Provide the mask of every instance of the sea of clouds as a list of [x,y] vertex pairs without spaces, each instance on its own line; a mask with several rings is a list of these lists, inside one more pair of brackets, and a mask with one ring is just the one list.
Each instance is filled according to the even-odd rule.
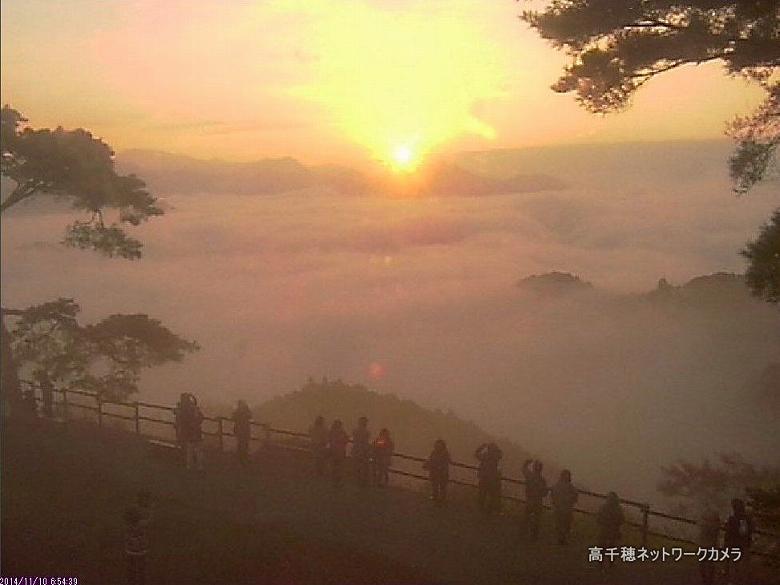
[[[732,194],[726,173],[727,143],[688,143],[680,145],[639,145],[465,154],[459,162],[470,169],[497,175],[521,172],[546,173],[566,181],[565,190],[483,197],[399,198],[372,195],[344,197],[315,190],[264,195],[158,193],[168,211],[136,231],[145,243],[143,260],[130,262],[62,248],[57,244],[73,214],[60,208],[23,208],[2,219],[2,305],[20,307],[64,296],[81,302],[85,322],[117,312],[142,312],[158,318],[182,336],[198,340],[203,350],[181,362],[144,375],[142,395],[150,399],[173,401],[181,391],[193,391],[209,403],[231,403],[241,397],[255,403],[299,387],[309,375],[339,377],[461,415],[573,470],[576,477],[599,489],[616,488],[636,497],[652,497],[659,466],[681,457],[696,459],[722,451],[740,451],[749,459],[770,462],[777,452],[776,414],[758,408],[748,383],[772,361],[780,361],[780,312],[756,301],[734,315],[667,308],[638,298],[662,277],[677,285],[701,274],[745,269],[738,251],[779,203],[777,182],[739,199]],[[570,271],[593,283],[596,289],[583,295],[537,296],[515,287],[520,277],[553,270]]]

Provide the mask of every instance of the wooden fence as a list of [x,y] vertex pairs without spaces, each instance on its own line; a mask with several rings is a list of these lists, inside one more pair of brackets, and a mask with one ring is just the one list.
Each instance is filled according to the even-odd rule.
[[[141,401],[127,402],[106,400],[96,393],[76,390],[53,389],[62,398],[54,403],[65,421],[74,416],[74,409],[96,413],[98,427],[104,427],[106,417],[132,422],[133,431],[140,436],[154,439],[160,436],[142,432],[142,423],[175,427],[173,415],[176,407]],[[698,544],[695,540],[666,531],[650,529],[650,518],[663,520],[665,525],[697,526],[698,522],[689,518],[652,510],[650,504],[629,499],[620,498],[621,504],[637,511],[638,521],[629,519],[625,523],[638,529],[641,533],[642,545],[646,546],[648,537],[652,536],[687,544]],[[265,446],[273,445],[295,451],[307,451],[308,433],[276,428],[269,424],[251,421],[251,441],[261,443]],[[225,450],[225,439],[236,435],[227,428],[232,426],[232,419],[225,417],[204,416],[204,422],[213,424],[215,430],[204,429],[203,434],[217,439],[220,450]],[[391,473],[416,480],[428,481],[430,476],[396,468],[390,468]],[[396,452],[392,456],[403,461],[424,463],[427,458]],[[780,539],[780,535],[759,529],[754,531],[755,535],[777,543]],[[606,499],[608,495],[578,488],[579,494],[600,500]],[[477,466],[459,462],[451,462],[451,467],[476,473]],[[502,476],[503,484],[519,486],[526,485],[523,479]],[[752,554],[780,561],[780,556],[772,552],[753,550]],[[525,501],[522,497],[508,494],[502,489],[502,499],[520,503]],[[476,488],[477,484],[464,480],[449,478],[452,484]],[[576,507],[574,511],[587,515],[596,516],[596,510]],[[169,413],[169,419],[153,417],[150,411]],[[73,396],[86,397],[92,404],[74,401]],[[112,406],[126,409],[124,414],[109,410]],[[274,441],[274,436],[288,437],[288,441]],[[36,396],[36,402],[44,403],[42,397]],[[289,439],[298,440],[298,444],[291,443]]]

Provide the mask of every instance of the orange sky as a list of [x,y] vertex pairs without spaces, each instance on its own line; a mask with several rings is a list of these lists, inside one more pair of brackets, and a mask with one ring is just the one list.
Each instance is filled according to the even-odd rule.
[[581,111],[571,95],[557,95],[550,90],[565,60],[515,17],[524,6],[516,1],[440,0],[275,0],[253,3],[192,0],[106,2],[101,0],[42,1],[2,2],[2,100],[21,110],[37,126],[83,126],[108,140],[116,149],[151,148],[205,157],[241,160],[290,155],[308,162],[363,162],[377,158],[412,167],[429,153],[577,142],[711,138],[721,136],[725,121],[759,103],[762,94],[741,80],[725,78],[718,63],[685,68],[653,81],[638,94],[630,111],[604,118]]

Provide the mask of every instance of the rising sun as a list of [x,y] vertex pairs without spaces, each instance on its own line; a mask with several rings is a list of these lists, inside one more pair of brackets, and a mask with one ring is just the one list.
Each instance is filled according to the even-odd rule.
[[380,161],[396,172],[412,173],[422,166],[427,158],[444,145],[464,135],[476,135],[489,140],[495,136],[493,128],[475,115],[476,104],[502,96],[506,69],[498,51],[471,18],[435,18],[428,14],[379,8],[377,3],[367,0],[287,0],[286,5],[307,14],[315,24],[307,49],[317,57],[310,82],[295,88],[294,94],[320,103],[333,124],[344,137],[363,148],[372,159]]
[[417,161],[413,149],[407,145],[400,145],[395,148],[392,153],[392,165],[395,170],[400,171],[411,171],[415,169],[417,165]]

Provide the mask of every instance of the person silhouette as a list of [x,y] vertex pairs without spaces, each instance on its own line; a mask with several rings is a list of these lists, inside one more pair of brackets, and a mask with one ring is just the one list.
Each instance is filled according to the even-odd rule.
[[749,583],[748,571],[750,559],[750,548],[752,543],[753,527],[753,520],[747,513],[744,501],[735,497],[732,501],[732,512],[726,522],[724,537],[724,548],[729,549],[739,549],[740,555],[738,560],[731,559],[726,563],[725,572],[727,579],[732,576],[735,583],[741,585]]
[[573,516],[574,506],[578,499],[578,492],[572,484],[571,472],[567,469],[561,471],[558,482],[551,489],[551,497],[553,508],[555,523],[557,542],[562,545],[568,542]]
[[234,423],[234,433],[237,443],[237,454],[240,463],[246,465],[249,460],[249,448],[251,437],[251,426],[252,414],[250,409],[244,400],[239,400],[237,407],[232,416]]
[[437,439],[434,444],[433,449],[427,461],[423,464],[423,468],[428,470],[432,489],[432,493],[431,498],[437,506],[446,504],[447,489],[449,478],[449,467],[451,459],[445,440]]
[[[624,522],[625,517],[618,495],[613,491],[608,493],[604,503],[600,508],[597,514],[597,523],[599,527],[599,546],[603,549],[618,548],[621,535],[621,528]],[[603,563],[602,567],[605,570],[611,566],[613,561],[610,560]]]
[[324,475],[326,462],[328,453],[328,431],[326,427],[324,416],[317,416],[309,430],[310,446],[317,475]]
[[488,514],[501,511],[501,476],[499,468],[499,463],[503,455],[502,451],[494,442],[481,444],[475,452],[475,457],[479,461],[478,472],[478,497],[479,507],[482,512]]
[[202,429],[203,415],[197,404],[197,399],[191,393],[183,393],[177,406],[174,411],[177,438],[182,446],[185,454],[185,464],[188,470],[194,467],[203,470],[202,447]]
[[392,457],[394,450],[394,444],[389,431],[387,428],[382,428],[372,445],[373,477],[375,484],[379,487],[384,487],[388,485],[389,481],[389,469],[391,465]]
[[543,500],[549,492],[546,481],[542,475],[543,465],[540,460],[527,459],[524,463],[522,471],[526,483],[525,488],[526,497],[525,516],[529,537],[533,541],[537,540],[540,528],[542,514],[544,509]]
[[342,421],[337,419],[332,423],[328,438],[328,447],[331,464],[332,478],[335,485],[340,485],[342,480],[343,467],[346,456],[347,445],[349,442],[349,437],[343,427]]
[[148,539],[146,531],[146,527],[142,522],[142,518],[140,512],[134,506],[126,510],[124,516],[126,526],[125,541],[126,581],[128,585],[144,585],[146,581],[146,560],[148,552]]

